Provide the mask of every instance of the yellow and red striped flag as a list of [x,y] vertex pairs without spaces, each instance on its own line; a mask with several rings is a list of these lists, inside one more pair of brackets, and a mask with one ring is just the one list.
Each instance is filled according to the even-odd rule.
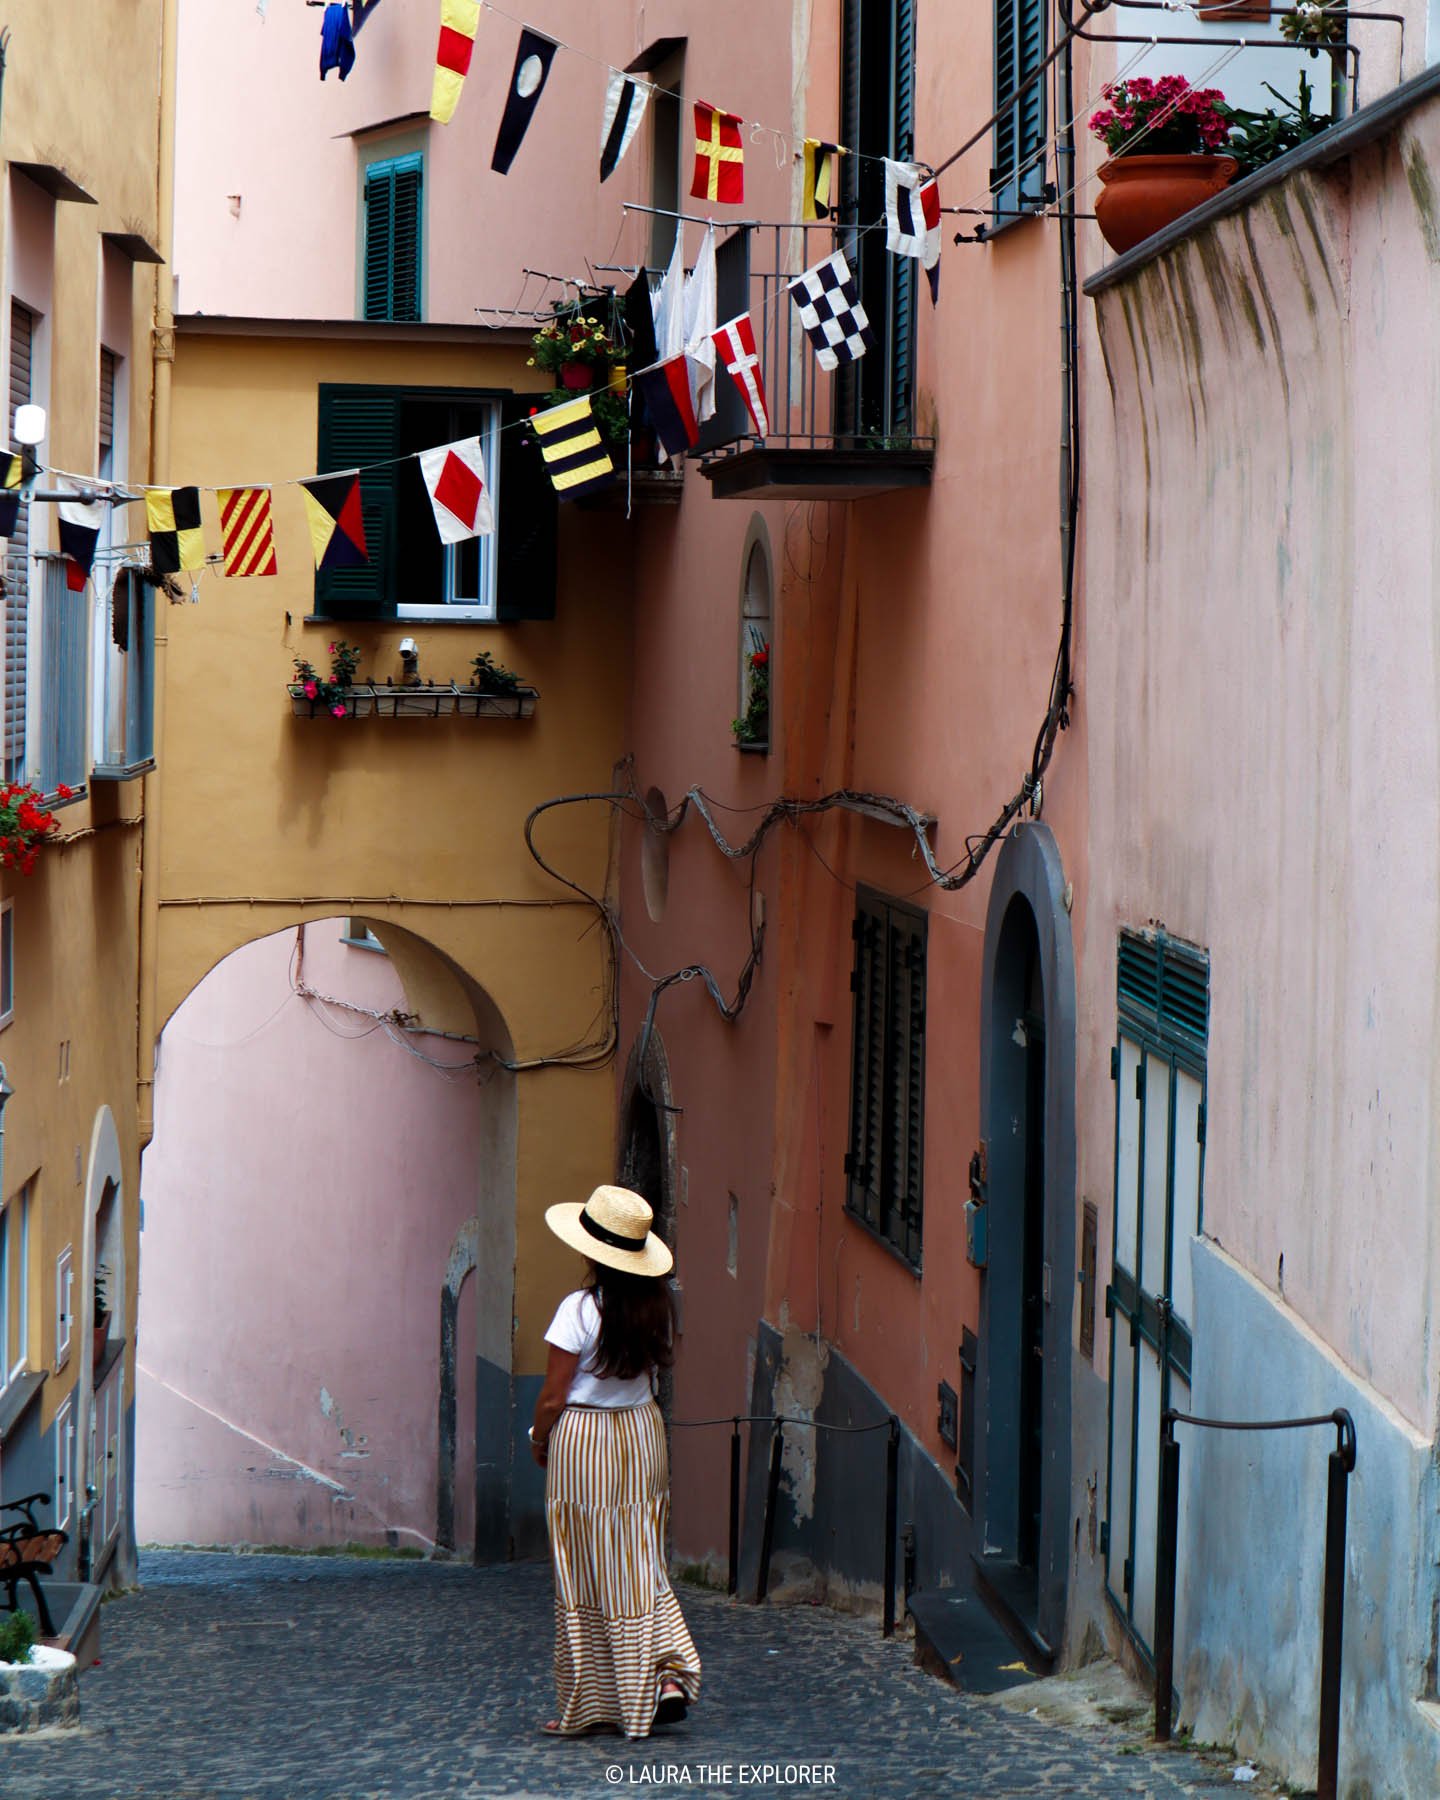
[[245,487],[219,490],[222,536],[223,570],[226,577],[275,576],[277,571],[271,516],[271,496],[269,487]]
[[480,0],[441,0],[441,18],[432,91],[431,117],[437,122],[448,123],[453,115],[470,65],[480,13]]

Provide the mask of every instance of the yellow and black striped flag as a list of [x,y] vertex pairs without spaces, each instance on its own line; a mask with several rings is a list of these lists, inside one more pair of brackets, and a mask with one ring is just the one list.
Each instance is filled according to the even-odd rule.
[[534,415],[529,422],[536,432],[548,473],[560,499],[573,499],[605,485],[613,477],[614,465],[597,428],[588,394],[574,400]]
[[205,551],[201,521],[199,490],[196,486],[173,488],[146,488],[145,493],[147,526],[150,539],[152,569],[155,574],[165,574],[202,569],[205,565]]

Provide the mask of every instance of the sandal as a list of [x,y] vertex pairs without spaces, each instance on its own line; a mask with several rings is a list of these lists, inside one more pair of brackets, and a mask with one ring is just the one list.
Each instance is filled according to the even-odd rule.
[[675,1679],[667,1679],[662,1682],[654,1720],[658,1724],[668,1724],[682,1722],[687,1717],[688,1703],[683,1689]]
[[541,1734],[555,1737],[574,1738],[613,1732],[615,1728],[607,1722],[597,1721],[586,1725],[574,1727],[564,1727],[554,1719],[542,1722],[538,1728]]

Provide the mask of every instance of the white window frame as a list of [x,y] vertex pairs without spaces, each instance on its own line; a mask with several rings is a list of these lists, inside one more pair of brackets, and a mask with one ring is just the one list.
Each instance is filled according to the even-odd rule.
[[54,1423],[55,1445],[55,1527],[64,1530],[72,1516],[75,1469],[75,1445],[76,1437],[72,1399],[68,1395],[57,1408]]
[[475,403],[485,411],[486,423],[480,434],[487,491],[496,523],[494,532],[474,539],[478,550],[478,594],[471,596],[457,594],[461,545],[443,546],[442,576],[443,595],[439,603],[396,603],[395,616],[400,619],[494,622],[497,618],[498,543],[501,523],[500,466],[501,406],[494,400],[482,400]]
[[9,1025],[14,1019],[14,977],[15,969],[13,900],[0,901],[0,1031]]
[[57,1372],[68,1361],[73,1335],[73,1296],[74,1288],[73,1247],[67,1244],[56,1259],[56,1333],[55,1368]]
[[[0,1211],[0,1374],[0,1392],[4,1392],[28,1367],[29,1287],[29,1216],[32,1184],[26,1183]],[[13,1364],[9,1358],[12,1320],[10,1298],[12,1276],[11,1241],[18,1223],[19,1294],[15,1336],[17,1348]]]

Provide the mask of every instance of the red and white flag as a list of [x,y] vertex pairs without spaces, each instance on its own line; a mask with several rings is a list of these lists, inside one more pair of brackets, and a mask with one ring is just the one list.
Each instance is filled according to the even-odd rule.
[[937,180],[921,165],[884,159],[887,250],[894,254],[920,260],[930,282],[932,303],[938,299],[939,262],[941,250],[941,215]]
[[744,203],[742,119],[704,101],[695,101],[694,106],[695,138],[695,157],[691,196],[696,199],[735,204]]
[[485,488],[485,474],[480,438],[476,436],[420,452],[417,458],[431,499],[438,532],[442,542],[450,545],[478,535],[492,534],[495,528],[492,502]]
[[751,317],[747,312],[722,325],[713,335],[713,340],[726,368],[740,389],[757,435],[762,439],[768,435],[768,411]]

